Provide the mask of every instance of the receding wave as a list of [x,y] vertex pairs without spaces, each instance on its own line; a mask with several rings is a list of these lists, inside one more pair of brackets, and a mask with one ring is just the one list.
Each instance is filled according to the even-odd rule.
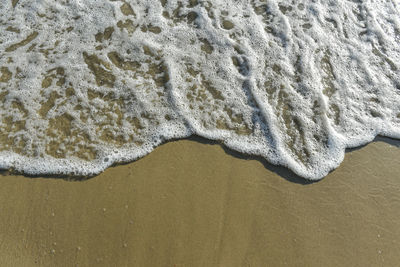
[[57,173],[75,175],[95,175],[114,163],[132,161],[149,153],[158,145],[167,140],[187,137],[194,134],[222,142],[234,150],[263,157],[271,163],[285,166],[307,179],[320,179],[343,161],[345,148],[369,143],[377,134],[400,139],[400,4],[395,1],[328,1],[226,0],[211,1],[141,0],[111,1],[103,0],[73,0],[45,1],[3,0],[0,6],[0,168],[13,169],[30,174]]

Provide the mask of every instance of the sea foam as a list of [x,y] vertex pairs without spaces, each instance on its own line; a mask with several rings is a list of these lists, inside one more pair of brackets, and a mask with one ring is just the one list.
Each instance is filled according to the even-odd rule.
[[359,146],[371,141],[378,135],[400,139],[400,5],[395,1],[330,1],[224,0],[212,1],[134,0],[116,1],[96,0],[24,1],[0,1],[0,168],[10,168],[30,174],[45,174],[94,175],[115,163],[132,161],[149,153],[163,141],[195,135],[220,141],[230,148],[248,154],[261,156],[271,163],[288,167],[299,175],[309,179],[321,179],[341,163],[346,148]]

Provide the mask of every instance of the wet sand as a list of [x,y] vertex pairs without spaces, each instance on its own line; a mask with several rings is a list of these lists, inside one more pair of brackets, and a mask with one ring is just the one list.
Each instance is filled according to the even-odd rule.
[[0,176],[0,266],[230,266],[396,266],[400,260],[400,142],[381,138],[365,147],[348,152],[341,166],[320,182],[308,183],[283,168],[275,167],[256,159],[249,159],[227,150],[218,145],[195,139],[171,142],[161,146],[149,155],[136,162],[111,168],[99,176],[83,181],[68,181],[58,178],[31,178],[7,175]]

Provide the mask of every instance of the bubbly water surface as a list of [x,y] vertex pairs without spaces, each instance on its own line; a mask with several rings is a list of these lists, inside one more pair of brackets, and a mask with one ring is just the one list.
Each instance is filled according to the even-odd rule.
[[10,168],[30,174],[56,173],[78,175],[97,174],[114,163],[134,160],[147,154],[164,141],[194,134],[222,142],[227,146],[240,152],[262,156],[272,163],[286,166],[304,178],[319,179],[338,166],[343,159],[345,148],[358,146],[371,141],[377,134],[400,139],[400,3],[394,0],[306,0],[287,1],[269,0],[127,0],[123,1],[91,0],[2,0],[0,7],[0,168]]

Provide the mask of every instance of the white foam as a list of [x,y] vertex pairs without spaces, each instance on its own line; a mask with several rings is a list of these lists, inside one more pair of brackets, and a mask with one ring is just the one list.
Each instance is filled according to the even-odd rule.
[[[34,1],[20,1],[13,8],[10,0],[0,2],[0,65],[3,69],[0,87],[0,168],[11,168],[31,174],[57,173],[79,175],[97,174],[114,163],[132,161],[149,153],[158,145],[167,140],[186,137],[195,134],[222,142],[234,150],[264,157],[271,163],[285,166],[307,179],[321,179],[343,161],[345,149],[370,142],[377,134],[400,139],[400,7],[395,1],[296,1],[295,5],[287,1],[151,1],[108,1],[104,0]],[[37,33],[34,39],[21,42]]]

